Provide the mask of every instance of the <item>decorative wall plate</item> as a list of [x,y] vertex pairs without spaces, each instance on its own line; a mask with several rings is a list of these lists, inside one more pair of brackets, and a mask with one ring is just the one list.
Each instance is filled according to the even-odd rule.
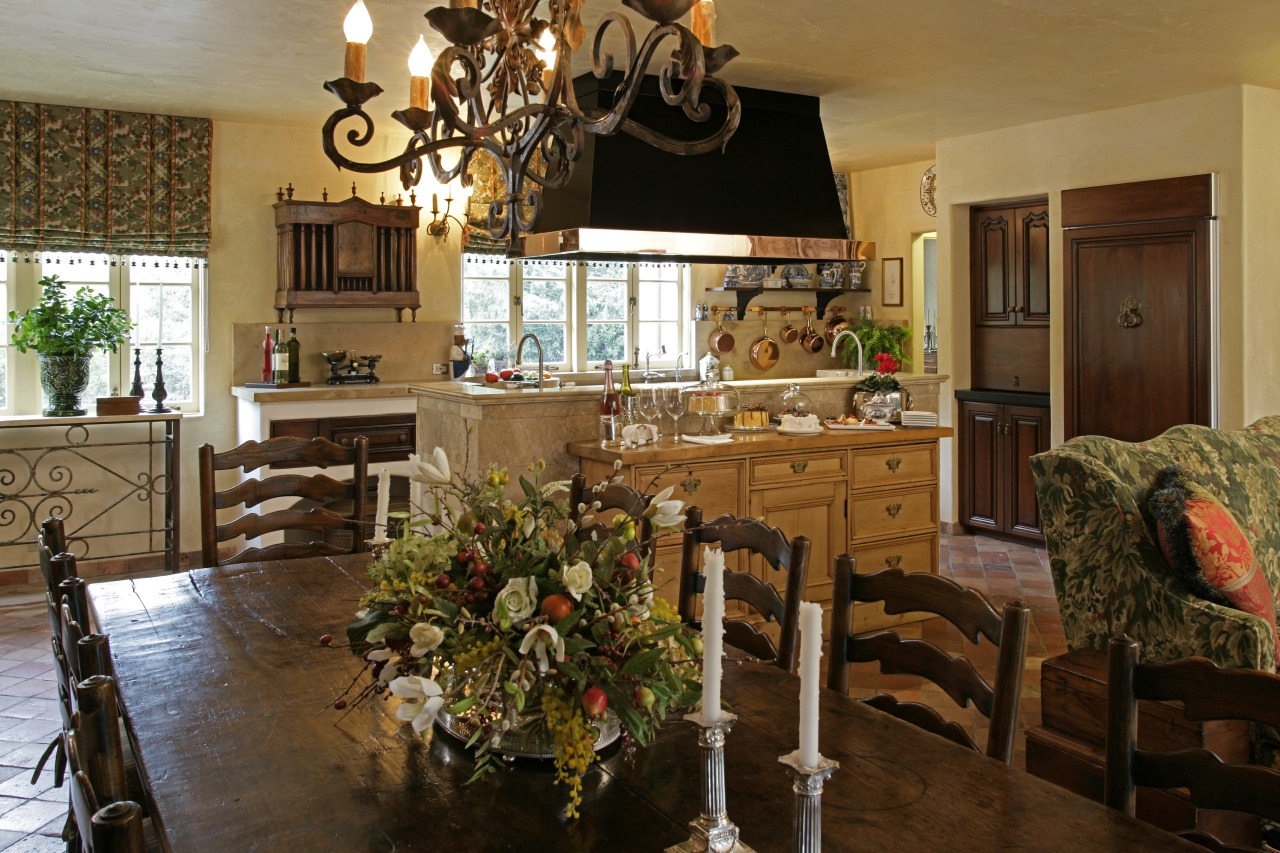
[[936,217],[937,211],[935,198],[936,188],[936,164],[926,170],[921,180],[920,189],[920,202],[923,210],[930,216]]

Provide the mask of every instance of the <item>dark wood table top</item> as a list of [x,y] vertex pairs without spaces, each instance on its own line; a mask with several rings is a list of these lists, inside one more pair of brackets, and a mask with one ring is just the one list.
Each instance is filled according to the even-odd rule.
[[[342,637],[366,583],[367,555],[236,565],[164,577],[93,584],[90,589],[100,624],[109,635],[125,711],[166,850],[196,853],[263,851],[569,851],[658,850],[686,839],[701,806],[701,758],[693,725],[671,719],[656,743],[637,752],[633,767],[615,745],[587,775],[581,820],[566,824],[558,816],[564,795],[546,762],[523,762],[480,783],[464,785],[472,769],[468,752],[441,731],[425,742],[395,720],[388,705],[375,699],[344,715],[329,706],[359,672],[361,663],[344,649],[319,646],[322,633]],[[1171,836],[824,689],[821,720],[823,753],[842,764],[825,788],[824,841],[827,850],[1027,850],[1112,851],[1198,849]],[[727,802],[744,841],[762,853],[790,849],[792,804],[790,778],[776,758],[797,746],[798,679],[768,665],[727,665],[724,695],[740,716],[726,746]]]

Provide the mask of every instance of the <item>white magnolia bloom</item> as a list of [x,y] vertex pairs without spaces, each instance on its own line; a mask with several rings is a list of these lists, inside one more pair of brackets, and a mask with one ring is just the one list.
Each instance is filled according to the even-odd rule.
[[400,660],[399,655],[387,648],[381,648],[370,651],[365,655],[365,659],[375,664],[382,663],[381,667],[374,666],[377,672],[376,681],[381,684],[386,684],[390,676],[396,672],[396,668]]
[[561,576],[561,580],[569,594],[577,601],[581,601],[583,594],[593,587],[593,573],[589,564],[584,561],[579,561],[571,566],[563,566]]
[[438,711],[443,705],[443,691],[435,681],[417,676],[402,676],[391,681],[389,686],[393,695],[410,701],[402,702],[396,710],[396,717],[403,721],[410,721],[415,732],[420,733],[432,724]]
[[410,638],[413,644],[410,650],[411,656],[417,658],[439,647],[444,638],[444,631],[437,626],[426,623],[417,623],[410,630]]
[[431,462],[419,460],[416,465],[417,469],[412,475],[411,479],[428,484],[441,485],[448,485],[451,481],[451,471],[447,457],[442,447],[436,447],[432,453]]
[[537,590],[536,579],[532,576],[525,578],[512,578],[498,594],[498,601],[504,603],[512,624],[518,624],[524,622],[532,615],[537,604]]
[[522,526],[522,535],[526,537],[526,538],[531,536],[536,528],[537,522],[537,518],[532,514],[528,514],[524,520]]
[[554,659],[558,662],[565,661],[565,648],[564,641],[554,627],[545,624],[532,627],[522,641],[519,651],[521,655],[528,654],[531,649],[535,652],[538,662],[539,672],[545,674],[549,667],[547,652],[548,646],[554,650]]
[[675,486],[669,486],[655,496],[646,510],[645,515],[649,516],[658,529],[679,527],[685,520],[682,513],[684,506],[684,501],[669,499]]

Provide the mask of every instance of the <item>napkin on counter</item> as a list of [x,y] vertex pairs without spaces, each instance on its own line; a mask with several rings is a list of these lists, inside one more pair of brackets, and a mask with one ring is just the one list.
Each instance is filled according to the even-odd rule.
[[692,443],[711,445],[733,443],[733,436],[727,434],[713,435],[707,436],[683,434],[681,439]]

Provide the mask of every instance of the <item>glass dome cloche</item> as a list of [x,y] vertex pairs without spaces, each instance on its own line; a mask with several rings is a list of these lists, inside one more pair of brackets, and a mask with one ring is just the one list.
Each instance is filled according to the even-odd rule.
[[740,396],[738,390],[718,380],[716,373],[709,370],[707,376],[699,382],[682,387],[679,391],[685,402],[685,411],[689,414],[703,417],[700,435],[721,435],[720,420],[725,417],[734,415],[740,409]]

